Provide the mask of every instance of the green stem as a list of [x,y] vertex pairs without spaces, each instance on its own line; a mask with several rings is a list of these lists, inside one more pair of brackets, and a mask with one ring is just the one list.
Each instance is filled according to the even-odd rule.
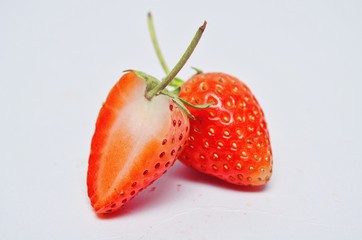
[[161,83],[154,88],[147,92],[146,91],[145,97],[149,100],[150,100],[156,95],[160,94],[160,92],[168,86],[171,81],[175,78],[179,71],[180,71],[187,61],[196,47],[206,27],[207,22],[205,20],[203,24],[203,25],[199,27],[199,28],[196,33],[186,50],[178,62],[175,66],[163,80]]
[[148,16],[148,26],[151,39],[156,53],[158,59],[165,73],[167,74],[169,73],[169,69],[164,58],[160,48],[159,45],[155,32],[152,15],[149,11]]

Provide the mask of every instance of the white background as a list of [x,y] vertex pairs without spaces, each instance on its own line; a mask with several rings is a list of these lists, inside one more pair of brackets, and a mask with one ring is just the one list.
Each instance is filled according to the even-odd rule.
[[[19,1],[1,0],[0,6],[0,239],[218,239],[361,239],[362,199],[361,175],[362,163],[362,106],[361,88],[362,76],[362,1],[281,1],[196,1],[192,0],[172,1],[151,0],[129,1]],[[266,114],[274,153],[274,174],[268,186],[262,191],[250,191],[231,186],[208,177],[202,176],[178,163],[164,176],[130,202],[124,210],[110,218],[103,219],[96,216],[90,206],[86,191],[86,176],[89,147],[98,111],[108,92],[122,74],[122,70],[134,68],[162,78],[163,73],[154,53],[148,34],[146,16],[149,9],[153,12],[156,28],[163,52],[170,66],[176,62],[203,19],[208,21],[207,29],[195,53],[179,76],[186,79],[194,73],[189,66],[195,66],[206,71],[223,71],[238,77],[247,83],[259,100]]]

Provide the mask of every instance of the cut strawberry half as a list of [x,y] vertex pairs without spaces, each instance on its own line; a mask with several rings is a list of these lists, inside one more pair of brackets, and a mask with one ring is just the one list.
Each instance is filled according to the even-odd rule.
[[92,140],[88,166],[87,182],[89,198],[93,207],[97,213],[110,213],[120,208],[163,174],[171,167],[182,150],[189,133],[189,117],[193,117],[184,104],[188,104],[178,98],[177,94],[166,89],[174,79],[192,53],[201,37],[206,25],[205,21],[195,35],[182,57],[169,74],[161,81],[140,71],[128,70],[115,85],[111,90],[99,113],[94,134]]
[[88,186],[88,193],[92,205],[97,213],[109,213],[121,207],[131,199],[140,191],[149,185],[166,171],[174,162],[184,145],[188,135],[189,127],[189,122],[186,114],[181,111],[175,103],[166,96],[162,95],[154,98],[150,101],[144,97],[146,86],[145,81],[139,77],[132,71],[124,75],[112,89],[100,111],[96,125],[96,129],[92,141],[87,182]]

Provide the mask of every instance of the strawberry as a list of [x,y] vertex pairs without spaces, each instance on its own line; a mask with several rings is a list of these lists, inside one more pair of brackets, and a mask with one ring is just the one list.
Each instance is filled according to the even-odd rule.
[[149,101],[143,96],[146,85],[144,80],[139,77],[133,72],[129,72],[122,77],[112,89],[100,111],[96,125],[96,129],[92,140],[87,183],[88,183],[88,193],[92,205],[97,213],[107,213],[118,209],[165,172],[174,162],[185,143],[189,129],[189,122],[185,113],[179,109],[177,105],[167,97],[162,95]]
[[196,104],[214,103],[208,109],[202,110],[190,108],[189,110],[196,120],[190,120],[190,132],[187,145],[179,157],[183,163],[199,171],[216,177],[230,183],[241,185],[263,185],[269,181],[272,173],[272,151],[269,138],[269,134],[263,111],[258,102],[250,90],[245,84],[234,77],[223,73],[200,73],[195,75],[182,85],[179,97],[188,102]]
[[88,163],[87,184],[90,201],[96,213],[110,213],[115,211],[131,200],[137,194],[156,180],[172,166],[182,149],[188,137],[189,129],[189,121],[187,115],[192,116],[179,98],[174,94],[166,89],[175,77],[187,60],[196,46],[206,26],[206,22],[199,29],[183,56],[170,73],[161,82],[153,77],[138,71],[127,71],[111,90],[105,102],[100,110],[91,144],[91,150]]

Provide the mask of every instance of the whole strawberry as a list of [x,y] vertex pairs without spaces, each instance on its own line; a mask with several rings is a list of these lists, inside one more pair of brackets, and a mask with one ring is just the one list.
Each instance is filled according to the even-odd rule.
[[187,145],[186,145],[179,158],[183,163],[199,171],[219,178],[230,183],[241,185],[263,185],[268,182],[272,174],[272,149],[270,143],[269,134],[263,111],[258,102],[247,86],[235,77],[222,73],[201,73],[195,75],[182,85],[179,97],[193,104],[197,104],[214,103],[208,108],[203,110],[188,108],[195,119],[190,121],[190,132]]

